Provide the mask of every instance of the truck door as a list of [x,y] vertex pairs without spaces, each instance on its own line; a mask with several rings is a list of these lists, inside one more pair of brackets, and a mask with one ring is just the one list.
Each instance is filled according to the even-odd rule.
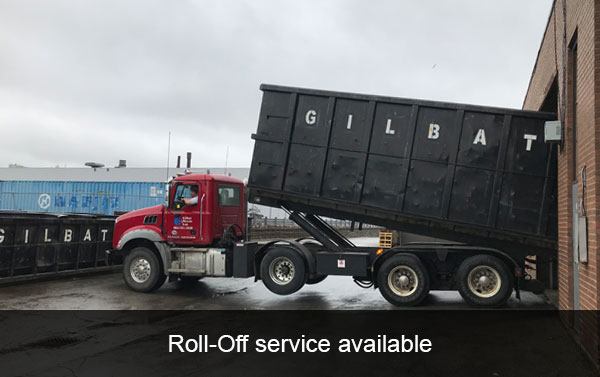
[[[204,199],[204,193],[203,186],[197,182],[177,182],[173,188],[173,192],[168,210],[166,212],[164,227],[166,234],[167,240],[180,244],[193,244],[200,236],[200,210],[202,202]],[[184,199],[194,200],[195,204],[186,205]]]

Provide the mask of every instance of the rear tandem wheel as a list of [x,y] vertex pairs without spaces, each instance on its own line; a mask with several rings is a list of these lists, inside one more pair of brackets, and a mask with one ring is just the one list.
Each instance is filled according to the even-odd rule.
[[482,307],[497,307],[505,305],[512,293],[514,283],[508,268],[501,260],[496,257],[489,255],[481,254],[470,257],[464,260],[458,269],[456,276],[458,288],[461,295],[466,302],[473,306]]
[[417,257],[407,254],[397,254],[384,261],[380,267],[377,274],[377,280],[380,291],[384,298],[389,302],[397,306],[415,306],[421,303],[429,293],[429,275],[425,267]]

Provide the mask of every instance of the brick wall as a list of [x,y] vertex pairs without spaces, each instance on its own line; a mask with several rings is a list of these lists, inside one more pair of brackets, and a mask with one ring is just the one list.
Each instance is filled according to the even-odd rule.
[[[567,326],[575,327],[574,300],[574,283],[572,221],[572,184],[578,182],[578,197],[582,196],[582,186],[579,172],[582,167],[586,166],[587,184],[585,199],[588,221],[588,264],[579,263],[579,273],[580,309],[587,311],[578,313],[579,321],[575,328],[579,342],[598,365],[600,360],[598,314],[595,310],[600,309],[598,271],[599,213],[597,208],[600,192],[596,188],[599,183],[600,135],[596,125],[600,120],[600,96],[594,96],[600,89],[600,59],[595,59],[600,50],[600,38],[596,37],[600,18],[600,1],[586,0],[555,0],[523,106],[527,110],[541,110],[552,83],[556,78],[559,88],[558,112],[566,124],[564,148],[558,157],[558,170],[559,266],[559,309]],[[575,39],[577,43],[577,87],[576,96],[573,90],[573,55],[568,48]],[[574,101],[577,97],[576,113],[577,135],[577,167],[573,166],[574,160],[573,143]],[[567,55],[564,51],[563,33],[566,29]],[[566,104],[566,114],[560,111],[562,103]],[[563,3],[567,9],[563,13]]]

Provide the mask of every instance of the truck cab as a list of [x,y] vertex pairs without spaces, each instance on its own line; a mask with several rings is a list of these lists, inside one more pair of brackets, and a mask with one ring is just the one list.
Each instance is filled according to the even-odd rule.
[[[163,223],[166,240],[178,245],[211,245],[220,240],[228,229],[237,236],[242,236],[245,222],[244,209],[244,191],[243,182],[238,179],[229,177],[203,174],[181,176],[175,179],[169,189],[169,199],[164,211],[165,215]],[[193,204],[186,204],[184,200],[190,200],[196,198]]]
[[199,174],[184,174],[169,181],[165,204],[133,211],[120,216],[116,220],[111,254],[116,255],[123,259],[125,280],[130,287],[139,291],[150,291],[162,285],[166,278],[177,279],[197,279],[204,276],[226,276],[229,269],[225,261],[230,260],[234,242],[244,238],[246,222],[244,184],[241,180],[223,175]]

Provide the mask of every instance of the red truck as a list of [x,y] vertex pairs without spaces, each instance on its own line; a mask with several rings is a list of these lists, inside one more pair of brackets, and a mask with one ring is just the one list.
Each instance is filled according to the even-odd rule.
[[[137,291],[148,292],[158,288],[163,284],[167,276],[184,279],[197,279],[203,276],[226,276],[226,264],[227,250],[232,248],[232,243],[243,238],[246,224],[244,186],[241,180],[226,176],[203,174],[189,174],[175,178],[169,185],[167,203],[127,213],[117,218],[113,238],[113,248],[124,257],[124,277],[129,287]],[[197,193],[195,205],[186,205],[183,199],[192,199],[193,193]]]
[[[394,306],[419,305],[431,290],[456,290],[472,305],[492,307],[504,304],[513,293],[528,290],[539,293],[544,287],[527,273],[533,264],[543,265],[556,257],[556,151],[543,140],[545,122],[555,119],[555,114],[263,85],[264,93],[248,183],[227,176],[196,174],[180,175],[169,184],[166,204],[127,213],[116,220],[111,254],[122,257],[126,284],[136,291],[149,292],[161,286],[166,279],[196,279],[207,276],[261,279],[269,290],[278,294],[291,294],[330,275],[351,276],[360,287],[375,287]],[[413,244],[383,249],[357,246],[329,225],[321,217],[345,219],[455,241],[451,243]],[[290,218],[313,238],[301,240],[279,240],[261,244],[246,241],[246,201],[286,210]]]

